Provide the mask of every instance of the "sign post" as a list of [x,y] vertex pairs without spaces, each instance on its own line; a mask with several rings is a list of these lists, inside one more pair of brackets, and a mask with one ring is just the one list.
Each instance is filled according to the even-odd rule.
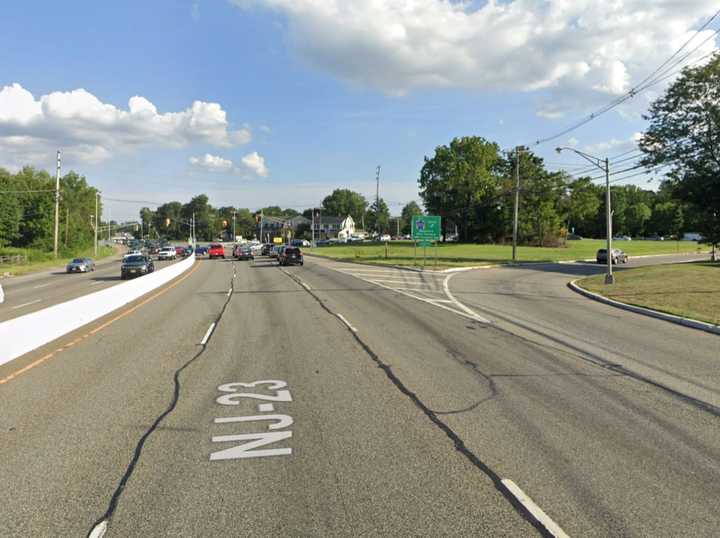
[[413,216],[411,228],[412,238],[416,246],[418,242],[424,247],[423,264],[423,269],[426,264],[426,247],[440,240],[441,224],[441,216]]

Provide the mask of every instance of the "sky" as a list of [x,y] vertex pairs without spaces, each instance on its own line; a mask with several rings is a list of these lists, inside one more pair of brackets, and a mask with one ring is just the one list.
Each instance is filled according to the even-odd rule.
[[[380,193],[396,215],[408,201],[419,200],[417,181],[425,157],[457,136],[481,136],[507,149],[524,144],[546,159],[549,169],[586,170],[587,164],[569,151],[557,156],[553,148],[561,144],[603,157],[627,154],[647,124],[641,116],[677,75],[674,70],[662,81],[587,124],[541,145],[535,142],[553,136],[631,90],[689,40],[682,54],[693,51],[681,66],[699,61],[717,47],[718,19],[701,29],[720,6],[710,0],[516,0],[512,1],[380,0],[128,0],[121,2],[26,0],[3,2],[0,38],[0,166],[14,171],[25,165],[54,171],[56,150],[61,149],[63,171],[76,170],[102,191],[108,213],[115,221],[136,219],[140,207],[207,193],[212,204],[256,208],[271,205],[301,209],[317,205],[335,188],[349,188],[374,198],[376,166],[380,165]],[[658,183],[642,176],[626,180],[652,189]]]

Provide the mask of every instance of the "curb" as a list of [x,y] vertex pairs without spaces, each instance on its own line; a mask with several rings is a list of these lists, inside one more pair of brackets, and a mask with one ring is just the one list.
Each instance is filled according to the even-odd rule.
[[620,302],[589,291],[576,284],[579,279],[571,280],[567,285],[570,289],[586,297],[605,304],[628,311],[662,320],[711,333],[720,335],[720,325],[716,325],[689,318],[674,315],[643,307],[641,307]]

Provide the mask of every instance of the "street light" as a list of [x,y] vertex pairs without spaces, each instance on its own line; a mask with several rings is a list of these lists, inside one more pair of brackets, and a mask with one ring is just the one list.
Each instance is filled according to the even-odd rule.
[[605,284],[614,284],[614,276],[612,270],[612,222],[611,199],[609,176],[609,158],[602,159],[570,147],[558,147],[556,150],[558,154],[565,150],[571,151],[579,155],[592,164],[605,172],[606,182],[606,225],[607,245],[606,249],[607,265],[607,269],[605,279]]

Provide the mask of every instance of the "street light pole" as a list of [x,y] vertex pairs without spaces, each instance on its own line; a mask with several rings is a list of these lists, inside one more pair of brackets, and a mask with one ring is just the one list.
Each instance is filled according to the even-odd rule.
[[59,182],[60,178],[61,158],[61,152],[58,148],[57,152],[56,163],[56,178],[55,201],[54,237],[54,257],[58,258],[58,245],[59,223],[59,214],[60,186]]
[[608,285],[615,283],[612,267],[612,220],[611,197],[609,174],[609,158],[602,159],[585,153],[576,149],[568,147],[558,147],[555,152],[560,153],[564,150],[568,150],[577,154],[598,168],[605,172],[606,184],[606,249],[607,267],[605,279],[605,284]]
[[611,194],[609,176],[609,161],[607,157],[604,161],[604,166],[606,178],[606,212],[607,244],[607,270],[605,280],[605,284],[614,284],[614,277],[612,267],[612,221],[611,198]]
[[237,241],[236,240],[236,230],[235,226],[236,216],[236,212],[234,209],[233,214],[232,228],[233,234],[233,242]]

